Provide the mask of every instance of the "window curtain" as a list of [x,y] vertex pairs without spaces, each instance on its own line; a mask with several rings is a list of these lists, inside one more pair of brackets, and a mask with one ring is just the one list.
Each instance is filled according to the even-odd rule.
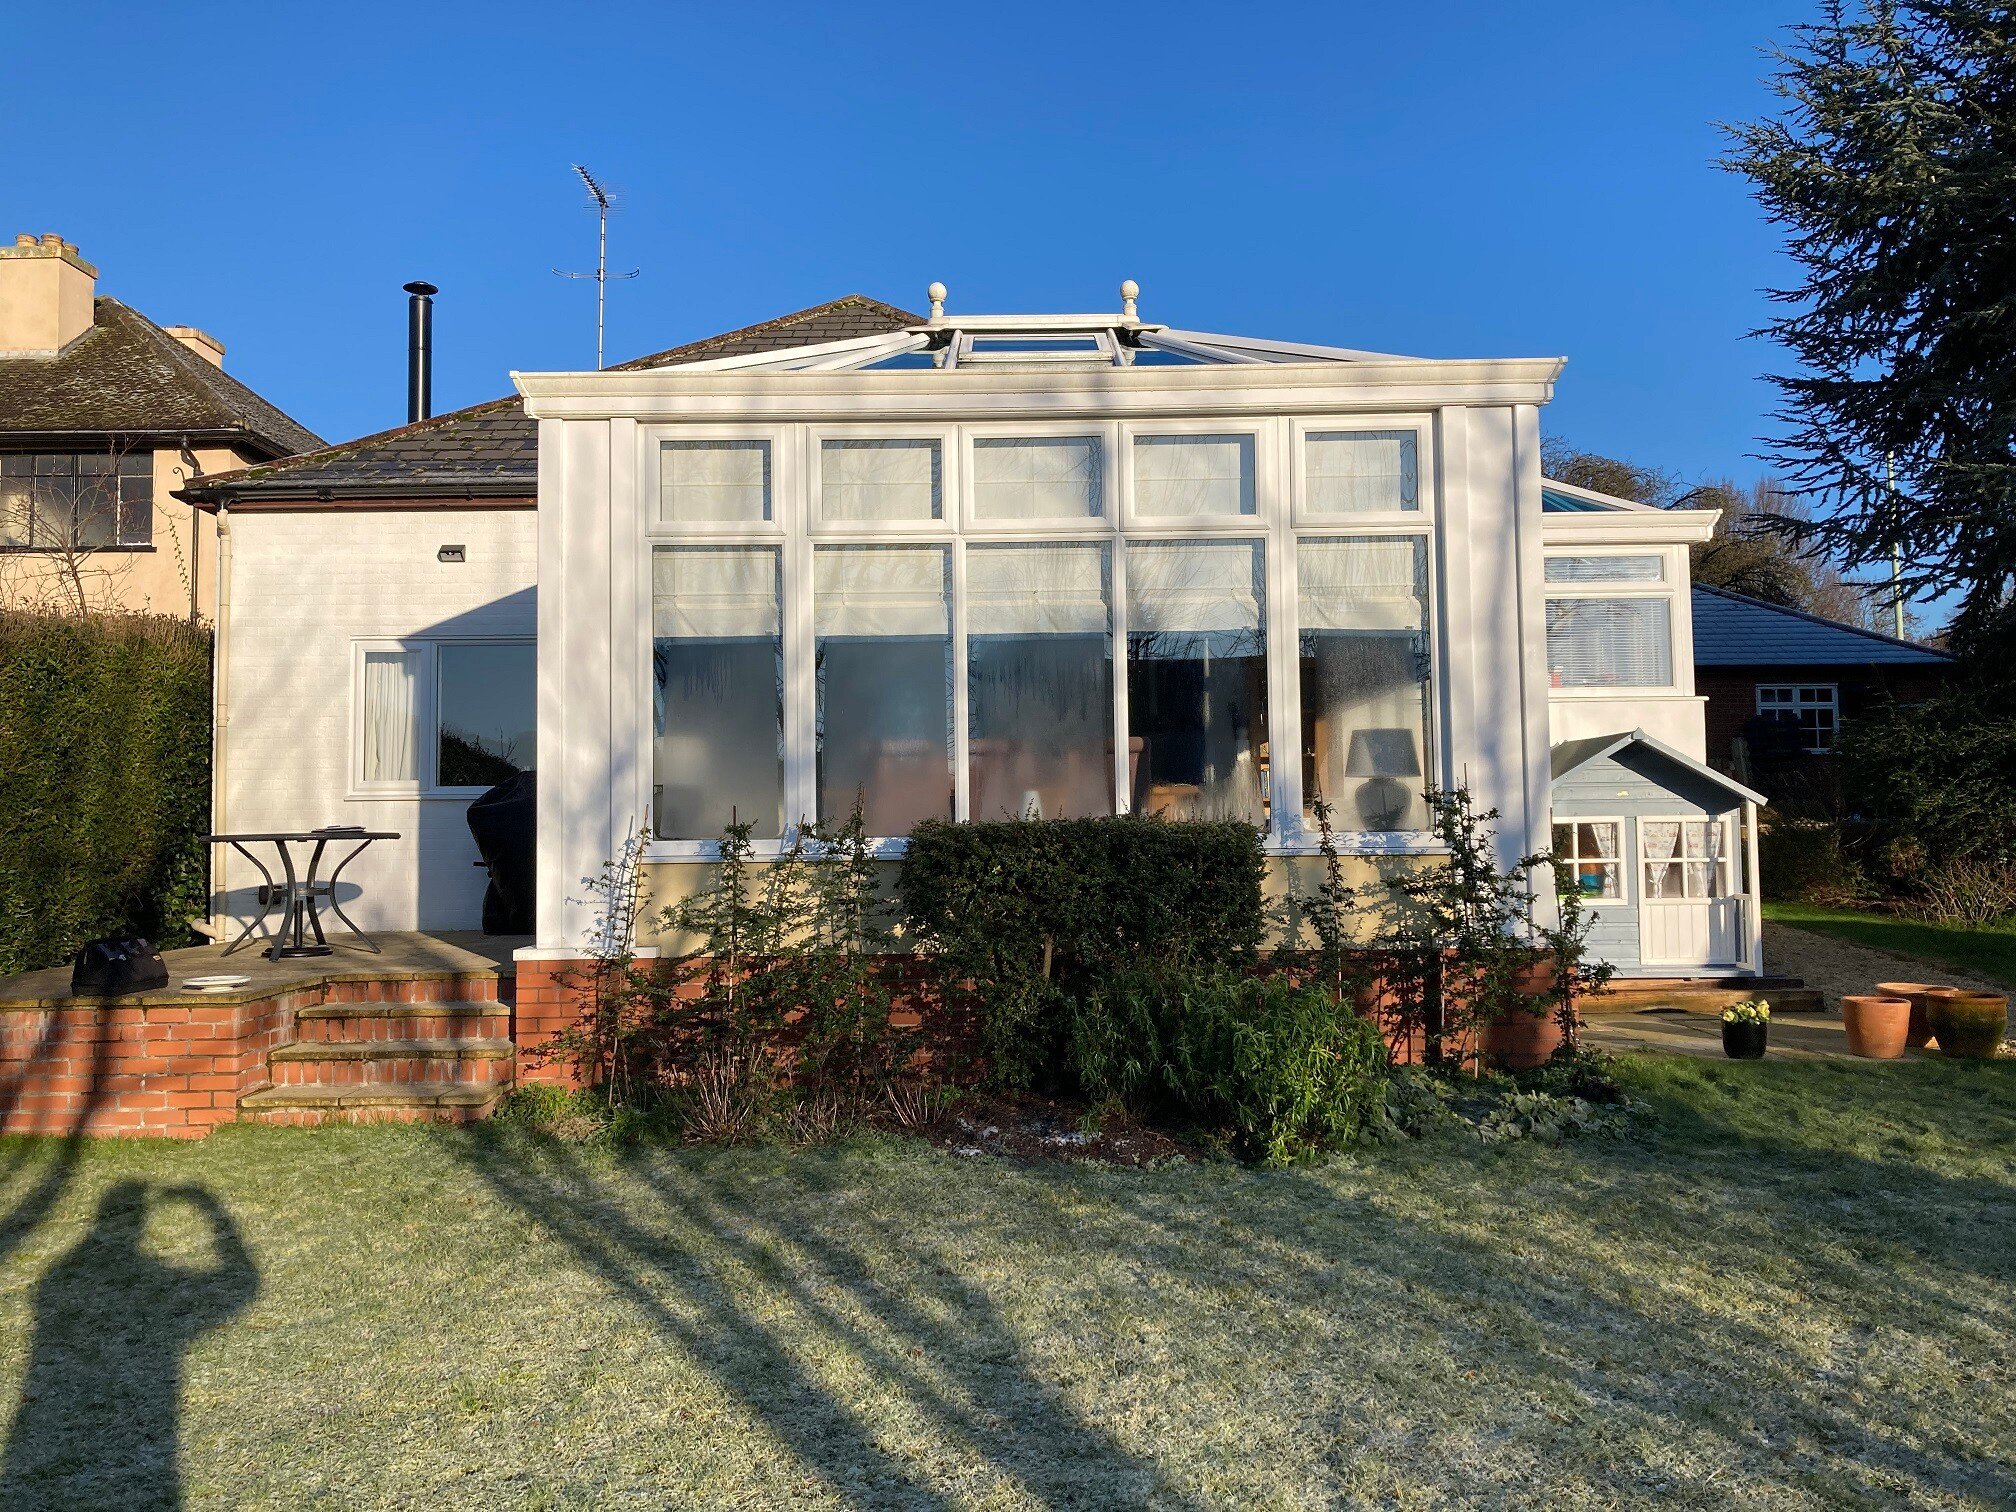
[[822,443],[821,508],[823,519],[837,521],[894,521],[938,519],[942,514],[942,464],[938,442],[929,438],[830,439]]
[[415,651],[368,651],[364,663],[363,780],[368,783],[417,781],[416,707],[419,653]]
[[1547,601],[1548,649],[1551,682],[1554,687],[1667,686],[1672,682],[1670,606],[1665,598],[1624,599],[1564,598]]
[[770,519],[770,455],[768,442],[753,440],[671,441],[661,445],[660,519],[676,522],[757,523]]
[[1306,476],[1309,510],[1322,513],[1418,510],[1418,438],[1414,430],[1312,433],[1307,437]]
[[979,519],[1030,520],[1098,517],[1103,511],[1100,442],[1092,437],[1068,438],[984,438],[974,442],[974,514]]
[[1255,513],[1254,444],[1251,435],[1171,435],[1136,437],[1133,448],[1136,512],[1149,517],[1248,515]]

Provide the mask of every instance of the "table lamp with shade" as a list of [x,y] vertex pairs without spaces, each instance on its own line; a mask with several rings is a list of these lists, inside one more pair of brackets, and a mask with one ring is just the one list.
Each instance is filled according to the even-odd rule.
[[1400,830],[1415,799],[1415,789],[1403,779],[1420,777],[1422,770],[1415,732],[1404,728],[1371,728],[1352,732],[1348,748],[1344,776],[1360,780],[1355,802],[1359,817],[1369,832]]

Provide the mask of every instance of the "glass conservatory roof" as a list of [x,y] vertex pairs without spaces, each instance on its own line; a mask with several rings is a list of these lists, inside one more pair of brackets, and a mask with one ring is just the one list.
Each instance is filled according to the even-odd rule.
[[1351,363],[1396,359],[1390,354],[1192,331],[1141,321],[1137,312],[1138,288],[1131,279],[1121,285],[1122,310],[1109,314],[1008,315],[947,315],[943,284],[930,286],[931,314],[924,322],[901,330],[810,346],[706,360],[683,365],[681,371],[738,370],[825,372],[931,370],[1047,371],[1062,368]]

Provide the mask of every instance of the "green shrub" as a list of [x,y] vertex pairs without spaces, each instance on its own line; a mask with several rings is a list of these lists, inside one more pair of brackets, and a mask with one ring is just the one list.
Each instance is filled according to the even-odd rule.
[[1875,853],[1881,854],[1900,841],[1918,846],[1924,854],[2016,864],[2016,716],[2009,713],[2006,698],[1987,698],[1977,689],[1959,686],[1924,704],[1881,708],[1845,724],[1839,748],[1845,798],[1870,825]]
[[1137,970],[1120,974],[1071,1005],[1068,1038],[1069,1064],[1084,1093],[1094,1101],[1116,1096],[1141,1115],[1228,1134],[1237,1154],[1262,1164],[1276,1165],[1347,1145],[1383,1116],[1388,1057],[1379,1030],[1324,991],[1286,980],[1228,974]]
[[210,633],[179,619],[138,615],[73,617],[0,610],[0,974],[62,964],[87,938],[137,932],[165,948],[194,941],[186,919],[207,913],[207,854],[211,740]]
[[1265,863],[1256,829],[1236,822],[1181,823],[1131,817],[961,823],[929,821],[914,829],[898,885],[906,924],[939,967],[950,994],[967,1000],[977,1016],[980,1047],[995,1081],[1025,1086],[1054,1075],[1060,1064],[1068,999],[1146,960],[1190,969],[1250,967],[1257,959],[1264,925],[1261,885]]
[[1759,832],[1758,855],[1763,896],[1768,899],[1829,904],[1850,902],[1866,894],[1867,884],[1859,865],[1847,851],[1840,826],[1824,819],[1790,818],[1772,812]]

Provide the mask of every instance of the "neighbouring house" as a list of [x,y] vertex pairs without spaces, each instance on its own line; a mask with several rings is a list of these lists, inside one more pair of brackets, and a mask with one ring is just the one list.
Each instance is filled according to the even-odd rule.
[[215,523],[175,496],[175,490],[202,477],[321,446],[320,439],[222,369],[226,350],[217,339],[192,326],[161,327],[116,299],[95,294],[97,270],[58,235],[22,235],[0,251],[0,607],[56,607],[71,611],[142,610],[196,617],[209,613],[217,593]]
[[[217,829],[247,831],[349,822],[400,832],[359,859],[345,906],[368,929],[474,928],[483,882],[463,818],[470,798],[501,776],[536,766],[539,782],[537,939],[518,960],[520,1037],[596,924],[585,881],[639,833],[654,898],[694,887],[731,818],[774,851],[800,817],[842,817],[857,800],[891,861],[919,819],[1139,812],[1244,818],[1264,830],[1276,887],[1315,859],[1314,801],[1327,796],[1352,865],[1432,852],[1423,789],[1460,783],[1496,811],[1506,858],[1559,843],[1598,917],[1601,947],[1630,975],[1759,973],[1754,790],[1712,767],[1693,651],[1686,548],[1712,529],[1712,512],[1657,510],[1542,480],[1539,426],[1561,359],[1434,360],[1188,331],[1141,319],[1129,284],[1118,312],[1063,316],[948,315],[939,287],[924,317],[858,295],[600,372],[517,374],[517,395],[342,445],[195,481],[181,492],[217,517],[228,564],[218,587]],[[257,875],[220,853],[213,878],[217,922],[256,916]]]
[[1917,703],[1934,696],[1957,664],[1943,651],[1722,589],[1696,585],[1692,591],[1696,688],[1707,698],[1706,721],[1709,759],[1715,766],[1769,790],[1777,779],[1831,753],[1843,723],[1884,702]]

